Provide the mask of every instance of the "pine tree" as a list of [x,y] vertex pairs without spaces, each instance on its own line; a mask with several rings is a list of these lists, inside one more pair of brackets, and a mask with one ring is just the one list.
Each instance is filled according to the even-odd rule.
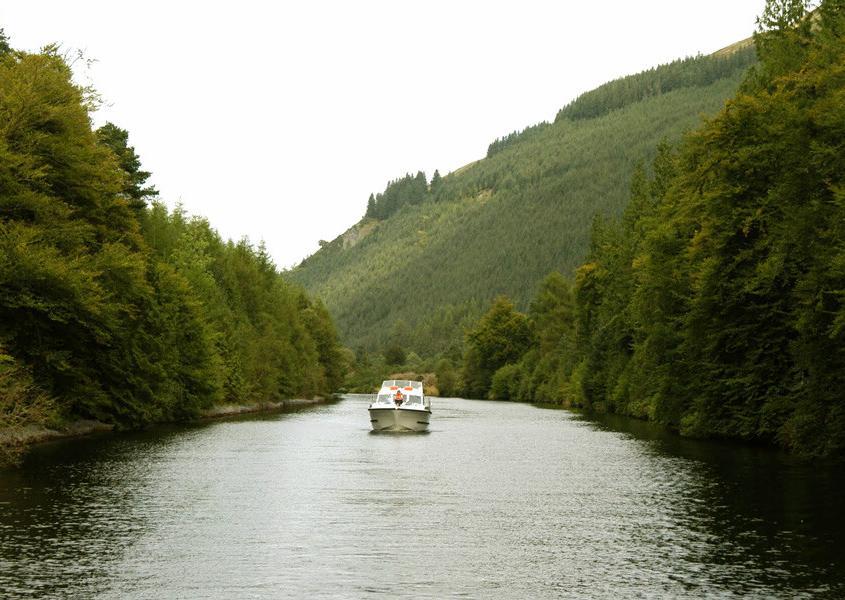
[[0,27],[0,55],[4,55],[12,52],[12,49],[9,43],[9,39],[5,33],[4,29]]
[[439,170],[435,170],[431,180],[430,187],[430,191],[432,195],[436,198],[437,194],[442,186],[442,178],[439,172]]
[[374,195],[371,193],[368,200],[367,207],[365,215],[366,218],[376,218],[376,201]]
[[158,196],[158,192],[153,186],[143,187],[151,173],[141,169],[141,162],[133,147],[128,145],[128,132],[118,127],[109,121],[96,131],[99,142],[112,150],[124,175],[123,193],[131,207],[136,210],[141,210],[146,207],[147,201]]

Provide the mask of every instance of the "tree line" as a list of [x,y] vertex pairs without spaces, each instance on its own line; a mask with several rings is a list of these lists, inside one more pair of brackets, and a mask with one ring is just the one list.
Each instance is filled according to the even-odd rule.
[[845,1],[825,0],[811,15],[801,0],[768,1],[754,38],[759,61],[721,112],[675,145],[661,144],[649,169],[638,169],[631,182],[630,202],[620,219],[597,218],[592,229],[589,252],[572,279],[554,272],[545,279],[525,314],[501,297],[469,333],[462,375],[464,391],[475,397],[544,401],[650,419],[687,435],[726,437],[774,443],[807,455],[841,456],[845,447],[845,170],[845,78]]
[[97,105],[94,93],[73,83],[71,69],[54,45],[36,54],[14,50],[0,32],[0,429],[27,424],[56,424],[75,418],[95,419],[122,427],[137,427],[151,422],[190,419],[218,401],[248,402],[331,393],[342,381],[344,364],[334,327],[324,306],[281,277],[262,246],[222,240],[203,218],[187,218],[181,210],[169,211],[158,201],[125,131],[110,123],[94,131],[90,115]]
[[583,94],[565,106],[558,112],[555,121],[566,119],[576,120],[594,118],[650,97],[664,94],[676,89],[695,87],[705,87],[719,80],[744,71],[757,61],[754,45],[749,44],[729,52],[710,55],[700,55],[677,60],[640,73],[615,80]]
[[638,162],[651,161],[660,139],[678,140],[684,131],[699,125],[702,114],[714,114],[736,90],[744,74],[740,70],[707,86],[682,88],[641,100],[595,119],[564,120],[532,129],[530,134],[506,139],[487,157],[440,178],[433,176],[426,196],[423,175],[406,175],[401,186],[390,185],[374,206],[387,206],[393,213],[373,211],[352,230],[359,233],[353,246],[342,236],[326,244],[289,273],[289,277],[326,302],[347,347],[364,349],[371,354],[383,351],[395,322],[404,320],[410,331],[406,348],[426,358],[434,358],[462,344],[462,328],[478,318],[497,295],[506,293],[522,311],[526,309],[538,284],[553,266],[565,271],[576,268],[588,249],[593,214],[620,215],[627,201],[630,178]]
[[365,218],[369,218],[382,220],[389,217],[405,206],[411,206],[420,204],[428,200],[436,198],[442,180],[438,170],[434,171],[430,186],[423,171],[418,171],[416,175],[407,174],[403,177],[389,182],[383,192],[376,194],[371,194],[368,200]]
[[521,142],[539,133],[550,125],[548,122],[544,121],[535,125],[529,126],[520,131],[515,131],[496,139],[489,144],[486,156],[488,158],[501,151],[519,142]]

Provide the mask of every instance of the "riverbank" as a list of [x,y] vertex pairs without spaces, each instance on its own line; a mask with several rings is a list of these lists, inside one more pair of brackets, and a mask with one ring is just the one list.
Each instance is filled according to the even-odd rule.
[[27,448],[33,445],[61,439],[83,437],[98,433],[112,431],[115,426],[93,420],[76,420],[58,427],[50,427],[33,424],[7,428],[0,430],[0,467],[17,463]]
[[325,403],[333,400],[333,398],[316,397],[312,399],[290,399],[277,402],[264,402],[253,404],[227,404],[217,405],[201,413],[199,420],[216,419],[243,414],[265,412],[282,411],[288,409]]
[[[86,437],[94,434],[114,431],[116,426],[94,420],[79,419],[57,427],[30,425],[12,428],[0,429],[0,467],[11,464],[15,464],[30,446],[59,440]],[[331,402],[334,398],[316,397],[311,399],[290,399],[277,402],[263,402],[252,404],[223,404],[214,406],[202,412],[195,421],[201,421],[225,418],[244,414],[281,411],[301,407]]]

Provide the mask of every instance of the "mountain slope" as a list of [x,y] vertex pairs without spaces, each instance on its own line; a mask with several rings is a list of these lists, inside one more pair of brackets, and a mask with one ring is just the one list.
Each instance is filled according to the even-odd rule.
[[631,174],[638,164],[650,162],[661,139],[676,140],[682,132],[698,125],[702,115],[715,113],[734,92],[755,55],[752,47],[719,56],[687,59],[609,83],[585,94],[561,111],[553,124],[542,123],[492,143],[486,157],[444,177],[424,202],[402,206],[383,220],[365,219],[307,259],[289,275],[325,302],[336,321],[345,344],[379,350],[391,336],[403,336],[407,348],[429,356],[461,343],[463,325],[475,319],[494,296],[507,293],[523,308],[534,294],[538,284],[550,270],[571,271],[586,254],[593,215],[619,215],[626,204]]

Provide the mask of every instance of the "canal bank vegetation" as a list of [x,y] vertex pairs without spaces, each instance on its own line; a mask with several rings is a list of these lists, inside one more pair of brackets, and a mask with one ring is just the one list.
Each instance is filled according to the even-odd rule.
[[[594,222],[588,255],[571,279],[554,272],[546,278],[524,316],[500,298],[468,334],[462,381],[466,392],[475,397],[559,402],[565,405],[634,416],[658,422],[687,435],[725,437],[774,443],[808,456],[842,456],[845,446],[845,1],[825,0],[810,17],[804,1],[768,1],[755,38],[759,61],[722,111],[676,145],[660,145],[650,169],[635,172],[628,205],[620,220],[599,218]],[[525,321],[529,324],[530,343],[524,343]]]
[[[281,276],[261,245],[255,247],[247,241],[224,241],[203,218],[186,216],[180,209],[169,211],[157,200],[125,131],[109,123],[95,131],[90,117],[98,102],[94,92],[74,84],[69,64],[55,46],[34,54],[13,50],[0,30],[0,440],[14,439],[14,431],[28,425],[56,426],[82,418],[126,428],[157,422],[192,419],[220,402],[246,404],[331,394],[341,383],[346,363],[326,307]],[[0,443],[9,458],[13,453],[9,444]]]
[[431,396],[456,396],[460,390],[457,384],[457,374],[448,359],[423,358],[413,352],[398,354],[389,350],[383,354],[372,354],[360,349],[358,353],[345,349],[348,368],[342,390],[346,392],[375,394],[384,380],[391,379],[422,381],[425,394]]

